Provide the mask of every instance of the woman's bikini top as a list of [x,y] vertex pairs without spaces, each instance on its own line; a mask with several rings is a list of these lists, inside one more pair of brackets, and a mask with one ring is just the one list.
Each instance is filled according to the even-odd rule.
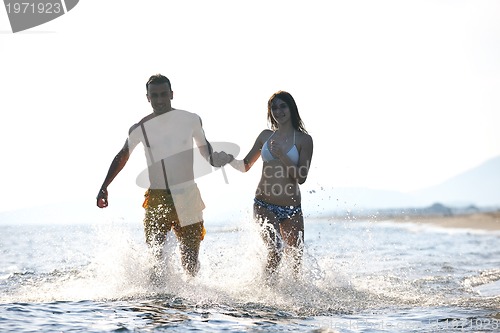
[[[271,153],[269,150],[267,142],[268,142],[275,133],[276,132],[274,132],[263,145],[261,151],[261,156],[263,160],[263,161],[268,162],[272,160],[276,159]],[[295,144],[295,131],[294,134],[294,138],[293,145],[289,151],[288,150],[287,155],[294,164],[297,165],[299,160],[299,153],[297,148]]]

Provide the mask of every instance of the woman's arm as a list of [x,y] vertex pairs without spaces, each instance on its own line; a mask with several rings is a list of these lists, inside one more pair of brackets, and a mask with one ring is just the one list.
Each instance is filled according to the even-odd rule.
[[269,130],[263,130],[259,135],[255,141],[253,146],[243,160],[234,159],[230,164],[232,167],[241,172],[247,172],[259,158],[262,146],[264,141],[263,139],[269,137]]
[[312,159],[313,151],[313,140],[311,136],[307,134],[304,134],[304,137],[299,154],[299,162],[297,167],[296,178],[299,184],[303,184],[306,181],[310,167]]

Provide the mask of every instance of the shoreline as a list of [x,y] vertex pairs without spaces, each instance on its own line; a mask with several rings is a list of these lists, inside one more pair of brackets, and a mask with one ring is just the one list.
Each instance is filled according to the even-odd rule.
[[[408,215],[374,215],[368,216],[358,215],[360,216],[352,215],[353,219],[350,221],[363,220],[368,220],[375,223],[380,222],[409,223],[413,223],[423,225],[429,225],[447,228],[470,229],[489,231],[500,231],[500,211],[495,211],[493,212],[481,212],[446,215],[430,214]],[[334,216],[329,218],[329,219],[337,221],[345,221],[346,217]]]
[[445,228],[450,228],[473,229],[489,231],[500,231],[500,212],[495,212],[469,213],[445,216],[441,215],[429,215],[407,216],[383,217],[376,220],[381,221],[392,221],[398,223],[410,222],[420,224],[428,224]]

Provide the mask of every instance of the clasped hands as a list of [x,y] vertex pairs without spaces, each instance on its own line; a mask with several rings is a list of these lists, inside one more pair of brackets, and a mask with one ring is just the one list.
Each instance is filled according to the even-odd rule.
[[211,158],[212,158],[212,162],[214,167],[222,167],[227,164],[234,160],[234,156],[230,154],[228,154],[223,151],[219,152],[213,152]]

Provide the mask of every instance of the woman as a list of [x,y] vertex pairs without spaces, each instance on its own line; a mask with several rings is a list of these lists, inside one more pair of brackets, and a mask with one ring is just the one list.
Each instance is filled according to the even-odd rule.
[[233,167],[243,172],[247,172],[261,155],[263,162],[262,175],[256,191],[254,202],[254,215],[256,219],[263,227],[262,236],[268,248],[268,255],[266,271],[269,276],[276,271],[281,260],[284,241],[293,252],[295,273],[299,270],[303,251],[304,229],[303,214],[301,208],[301,195],[299,185],[304,183],[307,177],[313,152],[313,140],[305,129],[299,114],[297,106],[293,98],[288,92],[278,91],[269,98],[268,105],[268,121],[271,125],[271,130],[267,129],[262,131],[257,138],[252,148],[243,160],[235,160],[230,163]]

